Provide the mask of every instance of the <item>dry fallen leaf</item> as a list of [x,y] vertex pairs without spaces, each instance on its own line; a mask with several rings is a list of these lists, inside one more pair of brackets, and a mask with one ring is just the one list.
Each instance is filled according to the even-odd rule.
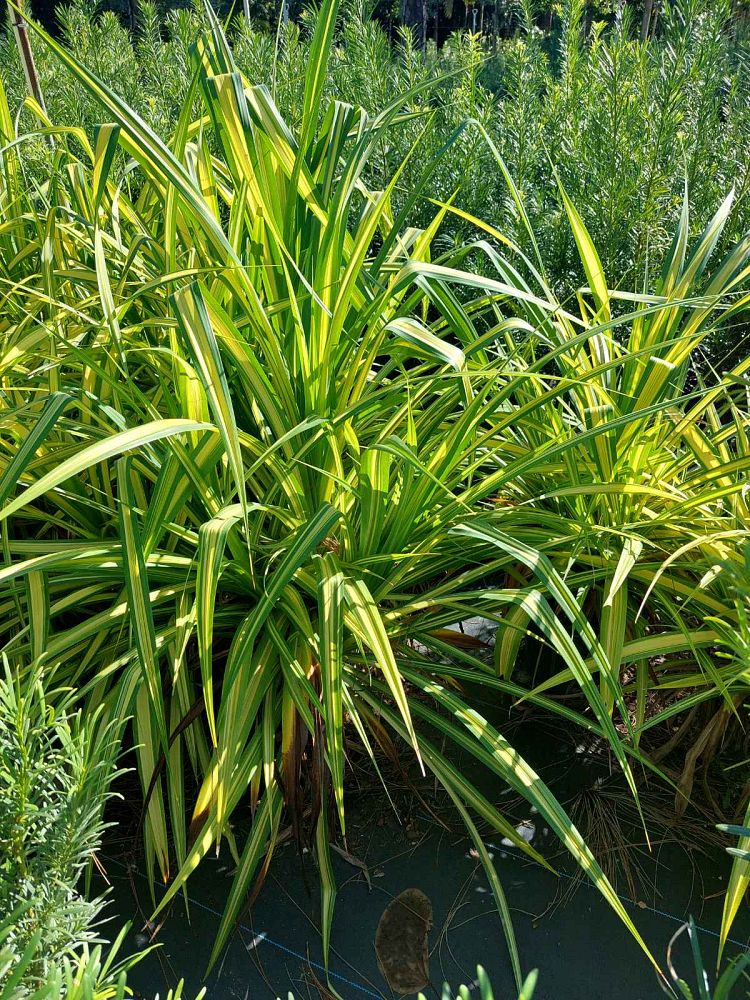
[[375,949],[379,967],[390,988],[399,994],[413,994],[429,985],[428,932],[432,925],[432,906],[427,896],[418,889],[407,889],[392,900],[381,917],[375,936]]

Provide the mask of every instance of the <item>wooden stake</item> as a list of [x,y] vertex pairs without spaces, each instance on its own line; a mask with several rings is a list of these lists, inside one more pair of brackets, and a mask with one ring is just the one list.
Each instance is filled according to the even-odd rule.
[[9,3],[10,16],[29,93],[35,100],[46,114],[46,109],[43,95],[27,31],[26,23],[17,7]]
[[651,21],[653,5],[653,0],[644,0],[644,8],[641,29],[641,40],[645,42],[649,39],[649,33],[651,25]]

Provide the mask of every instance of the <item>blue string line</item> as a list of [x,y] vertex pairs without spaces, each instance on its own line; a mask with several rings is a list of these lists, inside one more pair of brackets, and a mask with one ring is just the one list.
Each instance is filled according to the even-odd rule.
[[[382,995],[352,980],[341,974],[325,969],[325,966],[281,943],[274,940],[264,932],[261,932],[263,941],[313,967],[327,975],[340,981],[376,999],[381,1000]],[[186,896],[188,903],[221,919],[224,914],[192,897]],[[148,877],[143,873],[119,860],[105,855],[101,855],[105,860],[133,872],[143,879],[148,882]],[[258,935],[253,929],[243,924],[239,924],[240,928],[250,934]],[[163,888],[159,882],[153,882],[157,887]]]
[[[669,919],[680,924],[687,923],[684,918],[646,904],[641,908],[628,897],[615,893],[618,899],[623,903],[639,909],[645,909],[664,918]],[[518,860],[528,860],[525,855],[510,847],[503,847],[501,851]],[[750,949],[750,944],[738,940],[728,936],[726,941],[744,950]],[[719,938],[721,933],[696,924],[697,931]],[[560,870],[555,874],[572,881],[580,877]],[[583,879],[581,883],[592,889],[597,888],[587,879]]]
[[[268,936],[265,932],[261,932],[263,941],[321,971],[325,974],[379,1000],[381,995],[339,973],[327,971],[323,965]],[[661,917],[683,925],[686,921],[678,915],[647,905],[639,908],[647,910]],[[189,904],[210,913],[219,919],[223,916],[221,912],[191,897],[187,897]],[[504,853],[518,860],[526,860],[526,856],[511,848],[504,848]],[[704,926],[696,925],[698,931],[716,938],[720,938],[720,933]],[[743,942],[729,936],[726,941],[746,951],[749,947],[747,942]],[[621,902],[632,907],[636,905],[629,897],[614,893]],[[578,876],[562,871],[556,874],[573,882]],[[103,855],[106,860],[127,869],[127,865],[119,860]],[[248,933],[255,934],[254,930],[244,924],[238,925]],[[131,869],[147,882],[148,877],[136,869]],[[589,881],[585,880],[581,883],[594,890],[594,887]]]

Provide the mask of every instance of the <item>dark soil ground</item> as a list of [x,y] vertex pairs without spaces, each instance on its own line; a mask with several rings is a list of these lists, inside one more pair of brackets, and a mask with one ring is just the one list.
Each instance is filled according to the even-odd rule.
[[[393,996],[379,970],[373,945],[378,922],[389,901],[408,887],[422,890],[432,902],[434,924],[429,935],[431,996],[438,997],[443,982],[472,984],[480,962],[492,977],[495,1000],[516,997],[502,929],[485,876],[452,812],[430,783],[422,781],[419,800],[407,786],[396,788],[397,819],[376,782],[353,791],[348,807],[348,848],[366,869],[334,857],[339,889],[332,937],[331,984],[345,1000]],[[689,817],[676,827],[671,827],[671,799],[663,790],[644,793],[644,808],[652,844],[649,852],[622,783],[609,773],[608,760],[593,747],[572,743],[566,732],[525,722],[514,735],[521,748],[595,843],[603,862],[615,877],[628,911],[659,963],[664,965],[668,942],[689,914],[695,916],[707,970],[714,967],[723,896],[731,861],[700,816]],[[575,878],[575,870],[540,817],[486,776],[474,777],[516,823],[529,818],[537,828],[533,843],[557,869],[558,877],[501,845],[498,837],[486,836],[510,905],[524,971],[540,970],[535,1000],[650,1000],[664,995],[646,957],[595,888]],[[206,984],[211,1000],[283,998],[291,990],[297,999],[327,997],[318,930],[319,901],[314,857],[289,841],[277,851],[263,891]],[[185,978],[187,1000],[192,1000],[200,987],[231,879],[232,861],[228,851],[204,862],[189,882],[190,911],[179,901],[172,908],[158,934],[162,947],[139,964],[131,975],[131,985],[150,998]],[[151,909],[150,889],[136,845],[113,840],[103,848],[103,861],[112,884],[112,920],[134,922],[129,940],[134,948]],[[744,907],[736,923],[727,957],[740,953],[750,937],[750,908]],[[692,964],[686,935],[681,936],[672,956],[679,973],[692,983]],[[741,986],[733,997],[750,996]]]

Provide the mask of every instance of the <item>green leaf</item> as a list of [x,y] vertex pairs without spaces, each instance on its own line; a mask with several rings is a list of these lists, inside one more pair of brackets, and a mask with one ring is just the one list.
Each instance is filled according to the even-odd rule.
[[[740,857],[735,857],[731,871],[724,900],[717,963],[718,968],[728,937],[742,901],[750,885],[750,861]],[[743,825],[744,829],[738,843],[738,849],[744,852],[750,852],[750,802],[747,807]]]
[[610,300],[608,287],[600,258],[593,242],[577,210],[569,198],[558,178],[558,184],[563,201],[583,266],[597,306],[597,318],[605,322],[610,319]]
[[216,431],[212,425],[184,419],[155,420],[147,424],[118,433],[83,449],[39,478],[18,497],[5,505],[0,512],[0,521],[4,520],[36,499],[89,468],[123,453],[173,436],[191,431]]
[[213,693],[213,652],[214,614],[217,589],[222,570],[222,559],[227,537],[232,528],[243,520],[243,511],[240,505],[233,505],[224,509],[216,517],[200,526],[197,556],[197,577],[196,586],[198,643],[203,694],[208,724],[214,746],[218,746],[217,741]]
[[316,852],[320,874],[321,904],[321,928],[324,965],[328,970],[330,945],[330,937],[337,891],[336,883],[331,862],[326,800],[322,800],[316,828]]
[[149,705],[154,719],[156,732],[163,752],[167,753],[169,741],[158,660],[157,647],[148,580],[135,506],[132,479],[134,474],[132,457],[126,456],[118,460],[117,473],[121,538],[126,558],[125,580],[127,589],[130,618],[141,668],[148,693]]
[[320,635],[320,665],[324,712],[324,728],[328,759],[342,834],[345,837],[344,794],[344,752],[343,737],[344,731],[343,708],[343,662],[345,577],[332,553],[327,553],[320,559],[318,591],[318,615]]

